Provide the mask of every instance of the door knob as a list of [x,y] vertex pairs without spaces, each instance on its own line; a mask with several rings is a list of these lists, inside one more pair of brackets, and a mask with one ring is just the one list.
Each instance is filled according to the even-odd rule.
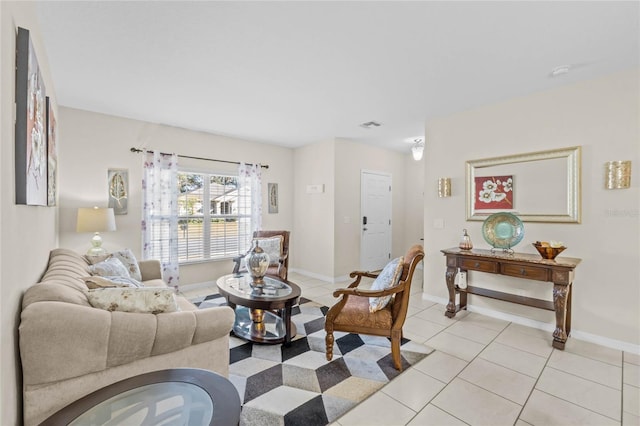
[[365,227],[364,226],[363,231],[367,231],[369,229]]

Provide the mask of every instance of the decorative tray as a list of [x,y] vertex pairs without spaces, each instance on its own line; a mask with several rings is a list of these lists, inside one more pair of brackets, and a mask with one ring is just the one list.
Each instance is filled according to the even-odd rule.
[[513,214],[505,212],[501,212],[490,215],[484,222],[482,227],[483,239],[494,248],[498,248],[508,250],[520,243],[524,236],[524,227],[522,222],[518,217]]

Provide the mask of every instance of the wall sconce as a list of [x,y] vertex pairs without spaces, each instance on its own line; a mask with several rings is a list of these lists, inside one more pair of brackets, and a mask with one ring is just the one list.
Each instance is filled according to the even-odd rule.
[[449,178],[439,178],[438,181],[438,196],[441,198],[446,197],[450,197],[451,195],[451,179]]
[[624,189],[630,187],[631,173],[631,161],[610,161],[605,164],[605,189]]
[[423,156],[424,146],[424,140],[419,138],[418,139],[414,139],[414,141],[413,145],[411,149],[413,158],[416,162],[421,160]]

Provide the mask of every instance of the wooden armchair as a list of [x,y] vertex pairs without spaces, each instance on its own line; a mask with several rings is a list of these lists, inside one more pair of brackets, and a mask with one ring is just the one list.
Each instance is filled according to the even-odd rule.
[[[346,288],[339,289],[333,292],[334,297],[343,296],[335,305],[330,308],[325,317],[326,345],[326,358],[330,361],[333,357],[334,331],[339,331],[387,337],[391,339],[391,350],[394,367],[401,372],[402,368],[400,352],[400,346],[402,335],[402,328],[407,314],[411,283],[416,266],[424,257],[424,251],[422,245],[413,245],[404,256],[401,276],[398,284],[388,289],[379,291],[358,289],[362,277],[376,278],[380,271],[374,272],[353,271],[349,276],[357,279]],[[373,313],[369,309],[369,298],[387,296],[392,296],[386,307]]]
[[[290,231],[280,230],[263,230],[261,231],[255,231],[253,235],[253,240],[260,239],[265,239],[275,237],[282,237],[282,242],[278,260],[269,266],[267,270],[267,275],[275,276],[286,281],[288,277],[288,267],[289,259],[288,255],[289,251],[289,247]],[[235,264],[234,266],[233,273],[237,275],[241,273],[241,263],[246,254],[243,254],[233,259]]]

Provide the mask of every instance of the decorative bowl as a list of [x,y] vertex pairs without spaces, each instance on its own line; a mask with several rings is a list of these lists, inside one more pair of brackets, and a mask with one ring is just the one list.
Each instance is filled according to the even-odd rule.
[[522,221],[515,215],[508,212],[499,212],[491,215],[486,218],[482,226],[482,231],[484,239],[488,243],[494,248],[498,248],[508,250],[518,244],[524,238],[524,227]]
[[552,247],[547,245],[543,245],[541,242],[532,243],[532,244],[543,258],[552,260],[556,258],[559,254],[567,248],[563,246],[557,247]]

